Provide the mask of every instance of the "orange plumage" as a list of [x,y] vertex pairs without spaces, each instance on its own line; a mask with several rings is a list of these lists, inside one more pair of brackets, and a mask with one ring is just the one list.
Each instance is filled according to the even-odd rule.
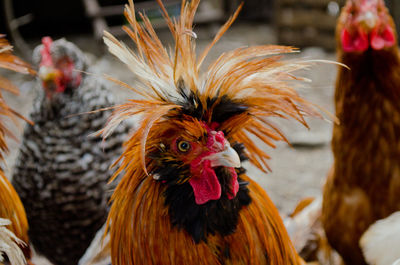
[[359,245],[360,236],[377,220],[381,219],[400,209],[400,200],[398,194],[400,187],[399,163],[400,151],[400,112],[399,105],[400,93],[400,59],[395,26],[383,0],[349,0],[343,9],[337,25],[338,60],[349,66],[351,70],[339,69],[336,84],[335,103],[337,116],[341,123],[334,126],[332,144],[334,159],[333,169],[328,177],[323,196],[322,220],[329,242],[339,253],[348,265],[366,264]]
[[1,190],[0,199],[0,218],[8,219],[12,222],[10,230],[19,238],[26,243],[28,242],[28,233],[27,235],[28,228],[28,224],[24,209],[18,195],[14,189],[11,184],[7,179],[1,171],[0,176],[0,192]]
[[180,18],[174,19],[169,17],[162,3],[158,1],[175,41],[175,47],[169,50],[163,47],[146,15],[140,15],[143,23],[137,22],[133,2],[126,6],[125,15],[131,27],[123,27],[135,44],[138,52],[133,51],[106,32],[104,39],[110,51],[129,67],[140,83],[135,88],[113,78],[109,79],[138,93],[143,99],[129,101],[117,107],[102,132],[106,138],[120,122],[133,116],[140,117],[136,131],[124,145],[125,150],[119,161],[119,169],[115,176],[125,172],[112,197],[112,205],[109,216],[112,258],[113,264],[302,264],[290,241],[277,210],[263,189],[246,175],[240,163],[248,159],[261,170],[268,171],[266,160],[270,157],[260,148],[260,143],[274,147],[274,142],[286,140],[282,133],[269,119],[275,117],[297,120],[305,125],[304,115],[318,115],[313,106],[298,95],[293,86],[303,79],[295,76],[292,72],[308,67],[310,62],[294,60],[281,60],[280,54],[296,52],[295,48],[278,46],[264,46],[241,48],[222,54],[202,75],[199,70],[208,52],[237,17],[239,10],[228,20],[205,51],[196,59],[195,42],[196,35],[192,30],[194,15],[200,0],[187,1],[182,0]]
[[[11,220],[11,224],[9,228],[17,237],[27,244],[28,244],[28,223],[24,208],[18,195],[6,177],[5,177],[2,169],[0,169],[0,218]],[[11,53],[12,48],[8,42],[4,37],[4,35],[0,35],[0,67],[26,74],[35,74],[35,71],[26,63]],[[6,139],[6,137],[13,137],[13,136],[6,126],[5,120],[8,119],[14,121],[16,117],[25,119],[9,107],[0,93],[0,112],[1,116],[0,129],[0,159],[4,161],[4,155],[8,150]],[[0,76],[0,88],[10,91],[17,94],[18,90],[10,81]],[[29,249],[24,247],[26,256],[30,256]]]

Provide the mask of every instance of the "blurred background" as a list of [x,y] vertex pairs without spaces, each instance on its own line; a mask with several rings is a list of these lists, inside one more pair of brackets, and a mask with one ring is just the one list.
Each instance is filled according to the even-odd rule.
[[[26,52],[25,42],[37,40],[38,36],[48,35],[57,36],[64,36],[80,34],[92,34],[94,38],[100,39],[104,28],[116,35],[122,33],[120,26],[124,24],[123,7],[126,1],[122,0],[74,0],[66,1],[36,0],[32,1],[24,0],[2,0],[0,10],[2,14],[0,22],[0,31],[7,33],[16,41],[15,45],[20,48],[22,52]],[[334,49],[333,34],[336,19],[345,0],[244,0],[244,7],[239,18],[239,22],[253,22],[264,23],[274,28],[278,43],[294,45],[300,47],[319,46],[330,50]],[[223,22],[236,8],[241,0],[203,0],[200,7],[196,20],[198,24],[214,24]],[[149,15],[153,22],[157,21],[157,27],[162,29],[163,25],[156,1],[152,0],[135,0],[136,9]],[[400,2],[395,0],[386,0],[387,5],[395,18],[397,25],[400,25]],[[164,0],[170,14],[179,14],[180,0]]]
[[[126,0],[1,0],[0,11],[0,33],[6,33],[16,49],[16,53],[29,60],[33,47],[39,43],[42,36],[50,35],[54,39],[65,37],[79,46],[91,60],[92,67],[90,71],[98,73],[107,73],[134,86],[135,78],[121,63],[108,54],[101,40],[103,30],[108,30],[119,38],[124,38],[120,27],[126,23],[123,14],[123,8]],[[345,0],[244,0],[244,7],[237,21],[210,53],[208,62],[213,61],[224,51],[243,46],[266,44],[282,44],[300,47],[302,51],[298,56],[309,59],[318,59],[335,60],[335,46],[334,31],[337,17]],[[330,121],[311,119],[309,130],[291,122],[277,121],[291,142],[292,146],[282,143],[275,149],[266,150],[271,156],[270,166],[273,171],[266,175],[248,165],[251,176],[258,176],[257,179],[267,191],[283,214],[290,213],[300,198],[320,195],[324,179],[331,166],[332,160],[330,145],[332,126]],[[197,44],[199,52],[210,42],[219,28],[240,4],[241,0],[202,0],[195,20],[197,25],[194,30],[198,36]],[[318,104],[323,108],[334,113],[333,100],[336,66],[332,64],[318,63],[308,71],[300,74],[314,81],[299,91],[305,98]],[[6,96],[13,107],[24,115],[28,115],[35,95],[35,80],[6,72],[9,77],[21,87],[21,95],[17,98],[8,94]],[[151,0],[134,0],[137,10],[146,13],[154,24],[161,39],[167,46],[171,39],[163,21],[156,2]],[[399,29],[400,23],[400,0],[386,0],[387,4],[394,17]],[[171,15],[179,14],[180,0],[163,0]],[[130,92],[115,87],[116,94],[120,101],[136,96]],[[18,143],[12,143],[8,166],[8,170],[12,171],[13,162],[17,152]],[[22,125],[16,132],[22,134]]]

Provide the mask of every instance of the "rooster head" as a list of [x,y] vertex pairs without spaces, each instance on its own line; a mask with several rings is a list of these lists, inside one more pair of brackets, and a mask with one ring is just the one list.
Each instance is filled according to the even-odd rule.
[[[154,179],[165,183],[168,185],[177,185],[188,182],[192,188],[196,204],[201,205],[206,203],[211,200],[217,200],[221,198],[221,193],[225,190],[227,198],[232,199],[235,197],[239,189],[239,185],[237,175],[235,168],[241,168],[241,161],[239,155],[226,138],[223,131],[217,129],[218,124],[214,123],[209,125],[190,116],[182,116],[178,119],[171,119],[166,123],[162,123],[159,128],[161,133],[159,137],[160,141],[157,147],[150,155],[154,160],[155,164],[154,169],[151,173]],[[215,172],[217,168],[225,171],[224,179]],[[221,182],[226,186],[221,188]]]
[[344,52],[363,52],[370,48],[378,50],[395,46],[396,42],[396,30],[392,19],[385,5],[384,0],[348,0],[348,1],[341,14],[339,21],[340,26],[338,32],[340,35],[341,46]]
[[62,93],[79,87],[83,76],[79,70],[84,70],[85,65],[82,59],[84,57],[81,51],[73,44],[62,39],[53,42],[50,37],[42,37],[42,44],[35,49],[33,59],[39,66],[38,75],[41,81],[47,96],[50,98],[56,93]]

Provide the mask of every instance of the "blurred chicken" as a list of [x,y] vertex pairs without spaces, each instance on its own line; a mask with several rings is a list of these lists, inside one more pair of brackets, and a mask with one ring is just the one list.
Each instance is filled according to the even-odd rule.
[[399,161],[400,155],[400,60],[395,26],[383,0],[348,0],[340,16],[337,27],[338,60],[350,67],[351,71],[340,67],[338,71],[335,96],[336,114],[341,123],[334,125],[332,144],[334,159],[333,169],[327,180],[323,194],[322,221],[329,242],[339,253],[347,265],[362,265],[366,263],[359,245],[360,236],[377,220],[387,217],[392,213],[400,210],[400,165]]
[[192,30],[193,20],[200,0],[182,1],[180,18],[172,21],[160,0],[160,5],[175,42],[175,48],[165,49],[147,17],[141,14],[142,24],[136,20],[133,2],[126,6],[125,15],[131,27],[123,27],[138,48],[136,53],[106,31],[104,39],[111,53],[120,59],[140,80],[136,88],[120,81],[113,80],[125,87],[129,87],[142,96],[141,100],[131,100],[117,107],[102,133],[107,138],[119,123],[132,116],[140,115],[141,119],[134,134],[126,143],[119,170],[125,172],[112,197],[112,204],[109,216],[111,253],[113,265],[144,264],[261,264],[287,265],[303,264],[293,247],[277,210],[263,189],[246,174],[241,162],[248,160],[262,170],[268,170],[266,160],[270,157],[261,150],[262,143],[274,147],[274,141],[286,140],[281,131],[270,122],[270,117],[292,118],[306,125],[304,115],[319,115],[310,104],[298,96],[292,86],[302,78],[294,76],[294,71],[308,67],[310,62],[292,60],[284,61],[277,55],[297,51],[291,47],[273,46],[261,46],[236,49],[222,54],[201,76],[199,70],[208,52],[233,22],[239,11],[223,26],[211,43],[197,59],[194,42],[196,35]]
[[113,173],[109,167],[121,153],[121,145],[129,127],[124,126],[107,142],[103,144],[101,138],[87,137],[104,126],[110,111],[79,115],[80,114],[108,107],[116,103],[110,92],[104,84],[83,73],[88,67],[84,54],[72,43],[62,39],[53,42],[49,37],[45,37],[42,44],[34,50],[33,60],[39,67],[39,82],[42,90],[34,105],[31,118],[35,125],[26,127],[15,168],[12,182],[21,198],[26,210],[30,227],[29,233],[31,242],[38,253],[44,256],[57,265],[77,264],[97,232],[105,222],[108,211],[107,202],[111,193],[106,185],[109,178]]
[[321,218],[322,198],[304,198],[298,205],[292,214],[284,219],[284,224],[287,229],[296,250],[299,254],[308,264],[331,265],[342,265],[342,260],[338,254],[329,244],[324,230],[322,226]]
[[400,212],[395,212],[387,218],[380,220],[371,225],[361,238],[360,245],[363,251],[365,258],[369,265],[396,265],[400,264]]
[[[20,265],[26,263],[25,258],[30,258],[30,250],[28,244],[28,224],[24,208],[16,192],[4,174],[2,166],[0,168],[0,262],[3,262],[4,258],[1,254],[5,253],[11,264]],[[35,74],[35,71],[26,63],[11,53],[12,47],[6,39],[4,35],[0,35],[0,67],[25,74]],[[0,93],[0,160],[4,165],[4,156],[8,151],[6,137],[14,137],[8,127],[7,122],[14,121],[16,117],[23,118],[8,106]],[[18,89],[6,78],[0,76],[0,88],[11,92],[18,95]]]
[[85,253],[79,261],[78,265],[111,265],[110,241],[109,233],[105,235],[107,224],[105,223],[101,229],[97,233],[90,245],[87,249]]

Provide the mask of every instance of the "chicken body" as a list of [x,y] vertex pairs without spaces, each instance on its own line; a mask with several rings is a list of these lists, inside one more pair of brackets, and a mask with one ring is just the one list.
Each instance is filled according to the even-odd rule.
[[[342,12],[337,29],[338,39],[338,56],[340,61],[350,67],[351,70],[339,69],[337,78],[335,100],[336,114],[341,123],[334,126],[332,142],[332,148],[334,156],[334,165],[324,188],[322,218],[323,225],[330,244],[339,252],[346,264],[356,265],[366,264],[359,245],[359,239],[369,226],[377,220],[387,217],[392,213],[400,210],[400,201],[397,193],[400,188],[400,166],[398,162],[400,157],[400,114],[399,102],[400,88],[400,59],[398,49],[395,41],[395,30],[393,22],[384,5],[383,1],[375,0],[371,1],[350,1]],[[375,24],[370,21],[365,24],[372,24],[372,32],[369,38],[372,42],[376,30],[389,32],[393,36],[388,36],[384,46],[380,45],[362,46],[349,51],[347,38],[343,38],[343,32],[350,27],[347,22],[353,17],[357,23],[363,24],[363,19],[357,20],[358,11],[362,17],[373,18],[377,12]],[[359,38],[358,33],[354,33],[353,39]],[[360,26],[360,32],[364,32],[364,27]],[[376,3],[371,7],[367,5]]]
[[[196,120],[185,123],[185,128],[180,125],[181,120],[170,119],[154,126],[154,133],[150,132],[148,152],[152,159],[148,168],[153,178],[146,175],[140,166],[128,171],[118,186],[113,196],[113,203],[111,213],[111,240],[113,264],[183,264],[187,263],[210,264],[303,264],[293,247],[277,210],[263,189],[243,173],[246,170],[239,165],[237,169],[229,168],[235,156],[242,161],[248,160],[241,145],[226,142],[224,151],[211,154],[201,167],[201,178],[193,168],[193,163],[190,167],[182,161],[180,156],[173,150],[176,143],[173,139],[177,137],[179,143],[189,144],[192,149],[184,156],[189,159],[197,152],[197,144],[210,141],[216,134],[212,131],[203,135],[202,126]],[[124,164],[140,160],[140,137],[134,135],[126,150]],[[203,189],[193,183],[193,179],[206,181],[206,189],[199,192],[193,189]],[[207,163],[225,163],[227,167],[220,166],[208,168]],[[217,194],[216,198],[204,202],[198,198],[208,198]],[[236,180],[238,187],[234,189]],[[198,156],[194,160],[195,165]],[[215,177],[216,182],[211,181]]]
[[[90,77],[81,77],[79,72],[73,72],[60,67],[54,70],[66,73],[72,73],[77,76],[65,78],[68,82],[63,81],[63,76],[55,85],[49,79],[42,82],[43,89],[34,104],[31,119],[35,124],[25,128],[19,155],[13,175],[13,183],[21,198],[26,210],[30,227],[29,233],[31,241],[37,251],[56,264],[77,264],[98,230],[104,224],[108,211],[107,205],[111,187],[107,186],[108,178],[114,173],[108,169],[121,152],[121,144],[129,127],[123,125],[109,143],[102,144],[102,139],[89,136],[104,126],[109,111],[90,114],[81,114],[116,104],[108,89],[101,83]],[[73,44],[62,39],[51,43],[51,56],[56,65],[58,59],[73,63],[78,70],[86,70],[86,63],[82,52]],[[41,61],[41,69],[39,74],[57,76],[49,70],[52,65],[44,65],[45,55],[39,56],[39,52],[46,48],[41,45],[35,50],[36,61]]]
[[[119,253],[131,256],[133,264],[230,264],[303,264],[291,244],[277,210],[265,192],[261,187],[243,174],[240,180],[249,182],[248,191],[244,188],[240,193],[249,193],[249,197],[238,193],[238,200],[244,200],[248,206],[239,206],[238,210],[232,207],[224,209],[218,207],[223,203],[208,204],[211,207],[200,207],[196,210],[200,213],[193,213],[194,209],[186,208],[179,209],[188,213],[179,217],[199,219],[198,233],[203,233],[202,225],[207,232],[206,226],[221,226],[212,233],[207,234],[201,242],[195,242],[193,233],[179,226],[184,224],[175,224],[171,222],[171,217],[162,195],[166,190],[153,180],[149,178],[142,180],[140,185],[132,187],[137,194],[133,207],[138,208],[133,214],[132,224],[134,229],[131,240],[122,236],[120,243],[116,243],[121,249]],[[113,264],[126,264],[126,259],[115,257]],[[130,249],[125,249],[131,244],[125,245],[122,240],[129,240],[134,246]],[[183,199],[189,201],[187,205],[194,204],[193,198]],[[140,215],[147,216],[139,221]],[[232,217],[238,220],[227,219]],[[121,221],[117,217],[116,222]],[[224,229],[232,229],[225,232]],[[153,199],[149,200],[150,195]]]

